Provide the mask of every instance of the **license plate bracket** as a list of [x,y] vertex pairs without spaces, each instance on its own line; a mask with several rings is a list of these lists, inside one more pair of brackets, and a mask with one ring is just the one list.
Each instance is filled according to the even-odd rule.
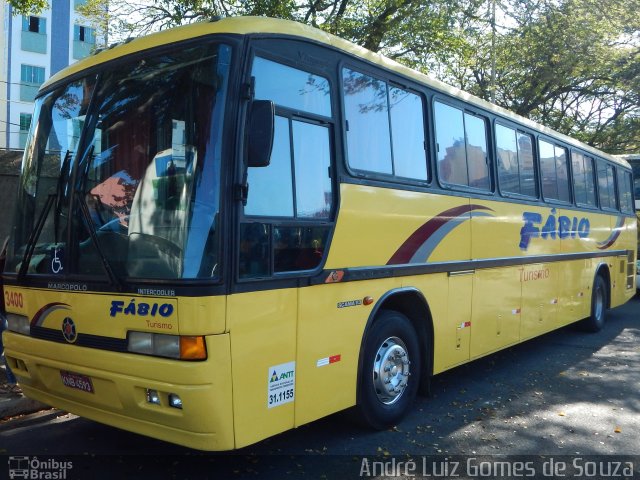
[[90,377],[88,376],[68,371],[60,371],[61,379],[64,386],[71,388],[80,390],[89,393],[94,393],[94,389],[92,381]]

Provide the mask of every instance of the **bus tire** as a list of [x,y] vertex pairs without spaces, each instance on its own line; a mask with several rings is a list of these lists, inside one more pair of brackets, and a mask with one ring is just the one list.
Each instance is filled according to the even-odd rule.
[[420,380],[421,354],[417,334],[409,319],[400,312],[389,310],[382,310],[377,316],[365,340],[362,367],[359,378],[357,411],[360,422],[376,429],[384,429],[394,425],[406,414],[415,399]]
[[594,333],[598,332],[603,328],[606,316],[608,292],[607,283],[601,275],[596,275],[594,279],[591,302],[591,311],[590,316],[581,322],[581,326],[584,331]]

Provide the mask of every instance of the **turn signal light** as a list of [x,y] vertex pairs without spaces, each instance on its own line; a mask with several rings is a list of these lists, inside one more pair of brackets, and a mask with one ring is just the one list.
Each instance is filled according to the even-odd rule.
[[203,360],[207,358],[207,352],[203,336],[180,336],[180,358],[188,360]]
[[182,336],[130,331],[128,334],[128,351],[141,354],[184,360],[205,360],[207,357],[206,345],[203,336]]

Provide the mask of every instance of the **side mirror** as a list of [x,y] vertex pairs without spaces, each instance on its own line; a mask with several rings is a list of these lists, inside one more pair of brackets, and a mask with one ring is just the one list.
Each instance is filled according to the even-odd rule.
[[254,100],[251,105],[248,124],[248,142],[247,149],[248,153],[247,164],[250,167],[269,167],[274,137],[275,109],[274,102],[267,100]]

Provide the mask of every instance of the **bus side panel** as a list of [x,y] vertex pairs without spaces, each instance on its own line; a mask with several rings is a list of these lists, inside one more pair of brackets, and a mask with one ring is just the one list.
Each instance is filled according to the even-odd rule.
[[236,294],[228,296],[228,324],[231,341],[231,358],[233,393],[233,405],[236,448],[240,448],[294,427],[294,409],[297,371],[296,358],[296,322],[298,309],[297,302],[298,293],[296,289],[283,289]]
[[[341,184],[341,207],[325,269],[339,269],[348,267],[379,266],[391,263],[417,263],[462,260],[470,260],[469,240],[470,230],[468,209],[469,199],[465,198],[347,184]],[[409,259],[409,255],[400,260],[394,260],[394,255],[405,247],[409,239],[421,229],[429,229],[427,223],[433,220],[454,228],[441,228],[438,233],[428,238],[419,236],[417,242],[429,242],[425,255],[416,254],[415,258]]]
[[[541,329],[539,319],[542,314],[546,323],[553,323],[554,309],[548,306],[548,292],[525,286],[525,272],[537,271],[540,265],[525,265],[476,270],[473,280],[473,316],[471,324],[471,358],[477,358],[518,342],[524,337],[531,336]],[[493,259],[558,253],[560,248],[559,241],[549,236],[527,235],[531,228],[541,228],[550,214],[550,208],[493,201],[471,201],[482,207],[472,219],[472,258],[477,259]]]
[[[298,426],[354,405],[356,401],[358,363],[364,330],[373,308],[377,301],[387,292],[400,286],[400,279],[389,279],[331,284],[299,289],[299,309],[296,370],[295,426]],[[370,295],[375,302],[364,306],[363,299]]]
[[520,277],[522,284],[521,340],[528,339],[547,332],[557,327],[558,290],[561,266],[557,263],[528,264],[520,268]]
[[440,274],[418,277],[410,277],[405,280],[405,284],[417,287],[423,294],[427,300],[433,321],[434,346],[433,359],[433,373],[436,374],[460,364],[464,363],[469,360],[470,351],[472,282],[473,274],[457,275]]
[[616,260],[615,271],[612,271],[612,277],[615,272],[618,285],[611,299],[611,307],[623,304],[635,295],[635,285],[634,281],[636,268],[635,267],[637,237],[636,218],[625,218],[625,223],[621,228],[621,232],[618,241],[620,244],[612,248],[619,249],[626,249],[628,253],[627,257],[619,256]]
[[589,316],[591,305],[591,292],[595,274],[592,259],[568,261],[561,264],[560,275],[561,280],[557,290],[559,297],[559,303],[557,327],[564,326]]
[[[561,281],[558,287],[560,298],[557,327],[561,327],[586,317],[590,315],[592,290],[596,267],[602,262],[608,263],[606,259],[593,258],[589,259],[563,262],[561,272]],[[571,225],[569,234],[563,233],[561,241],[561,253],[578,253],[599,252],[598,243],[604,241],[610,234],[612,222],[610,216],[598,213],[564,210],[561,215],[569,220],[559,220]],[[581,225],[589,225],[587,230]]]
[[180,334],[185,335],[219,334],[226,331],[226,296],[216,296],[214,297],[184,297],[179,299],[180,319]]
[[[630,264],[633,271],[633,263],[629,264],[627,256],[613,256],[593,259],[587,268],[580,271],[580,262],[570,262],[571,268],[563,272],[567,277],[567,281],[562,281],[562,295],[565,300],[562,310],[562,318],[558,325],[563,325],[579,319],[587,317],[590,313],[591,297],[591,290],[597,266],[601,264],[606,264],[611,276],[612,307],[622,304],[634,295],[633,288],[626,289],[627,277],[627,270]],[[588,221],[588,232],[579,227],[576,235],[572,225],[571,233],[561,240],[562,246],[562,253],[583,252],[606,252],[610,250],[634,250],[636,243],[636,228],[632,219],[617,215],[586,212],[563,211],[563,214],[571,224]],[[580,303],[580,307],[575,307],[576,303]],[[573,300],[577,295],[579,300]]]
[[520,270],[516,267],[496,268],[476,271],[473,280],[473,293],[470,358],[476,358],[516,343],[520,340],[521,302]]
[[[560,240],[555,233],[555,209],[530,205],[503,202],[472,200],[471,204],[476,204],[483,208],[476,210],[472,219],[472,249],[471,254],[473,259],[493,259],[555,254],[560,253]],[[551,216],[553,223],[549,228],[550,232],[546,233],[544,229]]]

